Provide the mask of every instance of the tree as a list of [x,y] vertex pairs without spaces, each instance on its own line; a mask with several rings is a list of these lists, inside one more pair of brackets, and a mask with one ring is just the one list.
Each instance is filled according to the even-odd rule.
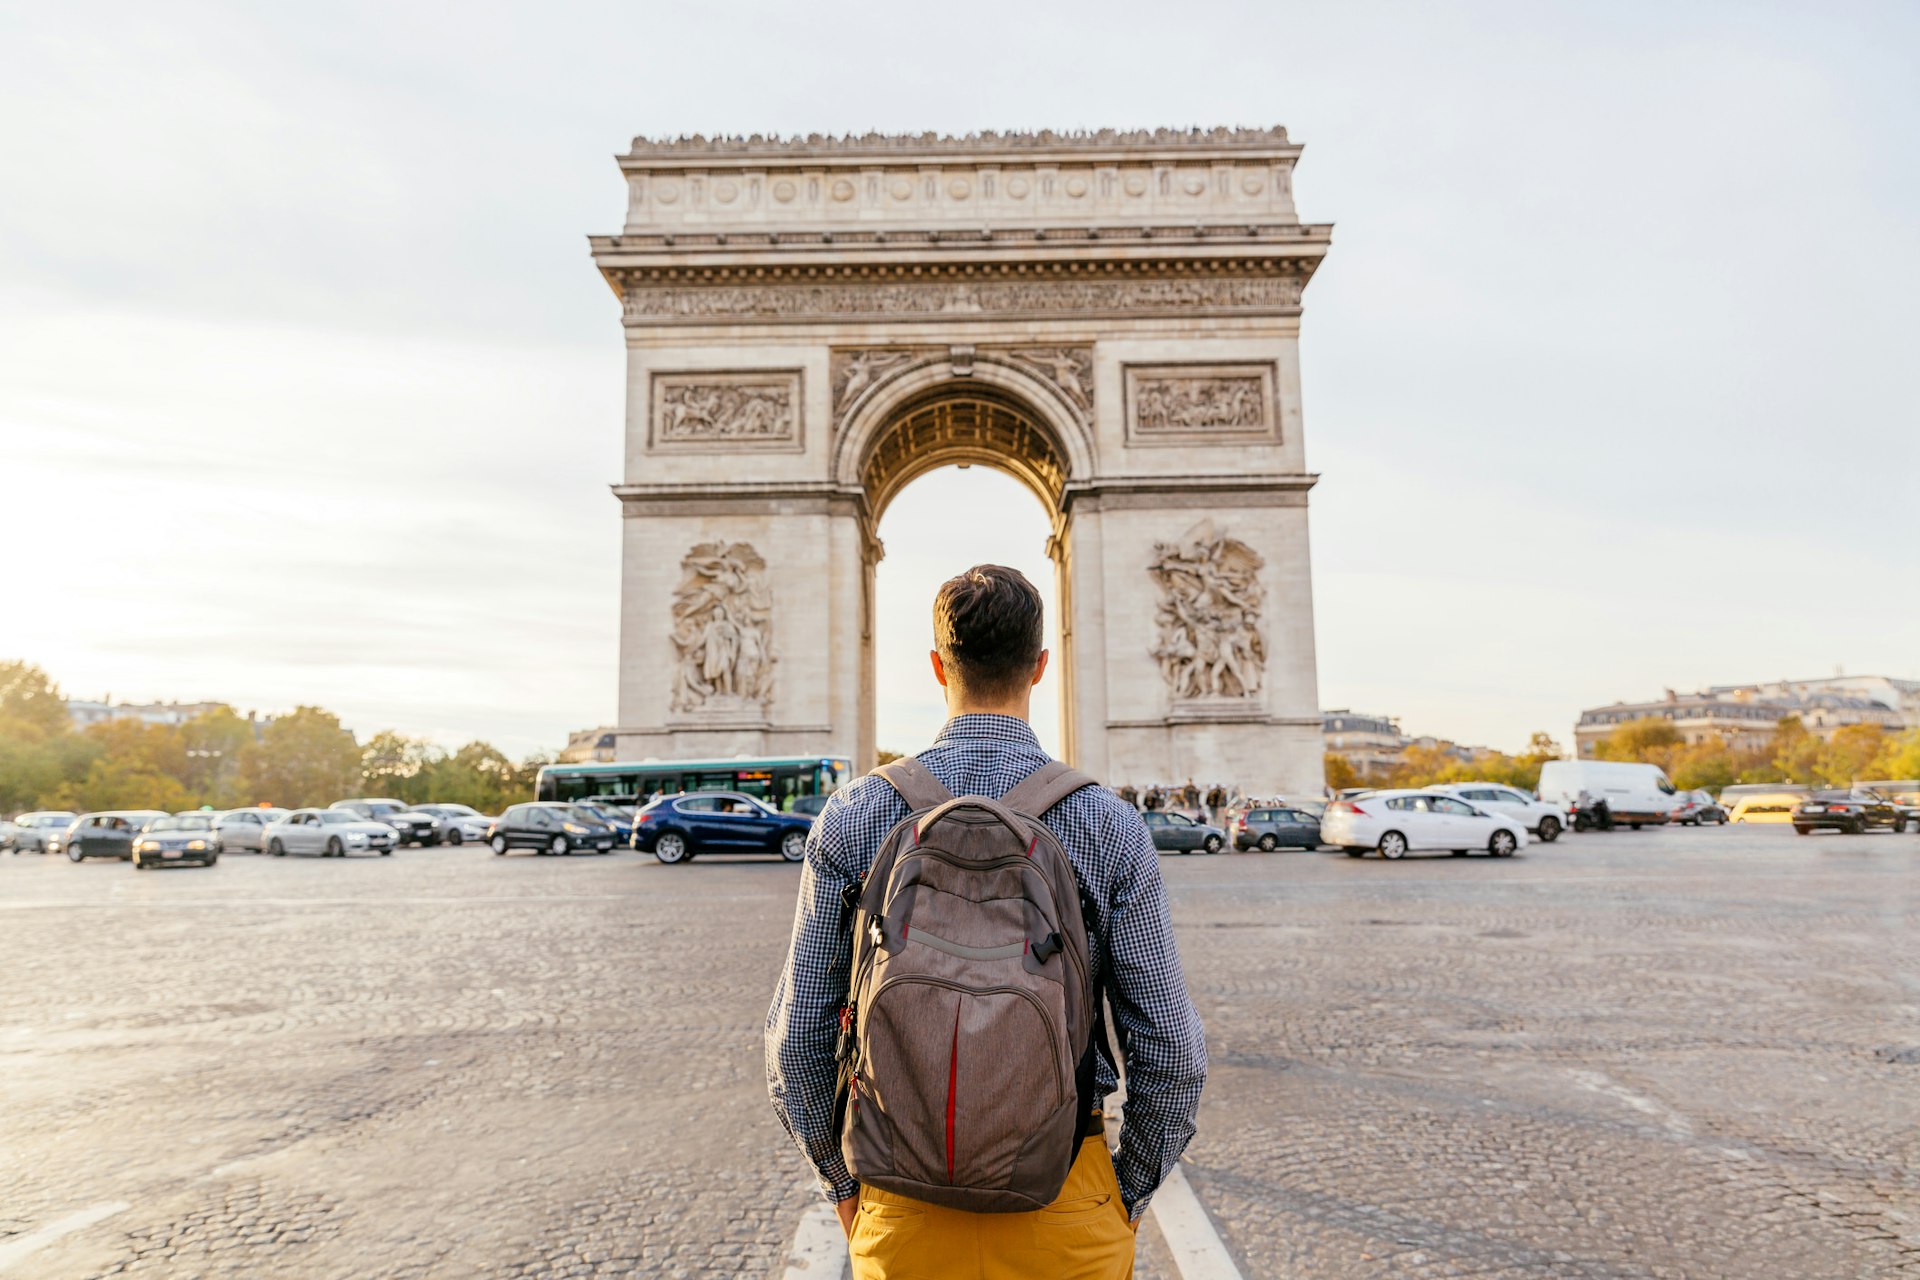
[[1336,793],[1342,790],[1363,785],[1359,773],[1344,756],[1328,751],[1324,756],[1324,767],[1325,785]]
[[442,799],[433,786],[433,768],[446,756],[428,740],[407,737],[391,729],[374,734],[363,750],[361,761],[364,789],[368,794],[393,797],[411,803],[422,803]]
[[475,741],[467,744],[451,755],[435,759],[424,770],[422,782],[434,801],[466,804],[486,813],[498,813],[509,804],[529,798],[532,791],[532,776],[486,742]]
[[1822,746],[1818,737],[1809,732],[1798,716],[1788,716],[1777,722],[1770,753],[1772,766],[1778,780],[1811,786],[1816,780]]
[[248,802],[240,780],[240,758],[245,749],[253,744],[256,736],[253,722],[240,716],[229,706],[221,705],[188,721],[179,729],[186,756],[184,782],[202,803],[221,808],[240,807]]
[[1879,724],[1854,724],[1838,728],[1820,749],[1815,768],[1817,780],[1831,786],[1842,787],[1870,777],[1872,767],[1886,750],[1889,736]]
[[21,661],[0,661],[0,735],[38,742],[66,733],[71,729],[71,718],[59,689],[40,667]]
[[1683,736],[1670,721],[1655,716],[1628,721],[1618,726],[1595,746],[1594,757],[1599,760],[1651,763],[1667,767],[1676,749],[1684,744]]
[[903,753],[882,748],[877,750],[877,765],[886,765],[902,758]]
[[361,781],[361,752],[352,734],[341,726],[336,716],[317,707],[301,706],[289,715],[278,717],[241,754],[239,772],[241,785],[251,803],[268,802],[289,807],[324,805],[357,792]]
[[1897,738],[1889,740],[1883,747],[1881,755],[1872,763],[1871,772],[1875,780],[1920,780],[1920,728],[1916,728]]
[[60,784],[52,798],[52,806],[83,811],[110,809],[152,808],[174,810],[191,807],[199,803],[184,781],[187,771],[186,746],[178,727],[131,720],[110,720],[88,726],[81,736],[95,744],[98,752],[91,758],[83,775]]

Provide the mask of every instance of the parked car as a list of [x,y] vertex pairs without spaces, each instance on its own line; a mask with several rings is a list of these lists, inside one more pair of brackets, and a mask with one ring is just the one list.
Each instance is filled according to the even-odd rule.
[[415,806],[411,812],[429,815],[436,821],[436,838],[439,843],[458,846],[468,842],[484,843],[494,819],[464,804],[429,803]]
[[214,866],[220,855],[214,814],[194,813],[162,817],[154,820],[135,838],[132,847],[132,860],[136,869],[143,870],[162,865],[193,863],[203,866]]
[[1793,790],[1749,792],[1740,796],[1730,812],[1729,821],[1733,823],[1787,823],[1792,821],[1794,812],[1807,793],[1804,789]]
[[131,859],[135,837],[150,823],[173,816],[162,811],[146,810],[99,811],[83,815],[74,821],[59,839],[58,847],[63,850],[71,861],[80,862],[92,857],[111,857],[123,860]]
[[342,808],[293,810],[279,821],[269,825],[264,832],[268,853],[275,857],[293,854],[311,854],[324,857],[342,857],[354,852],[374,852],[388,857],[399,840],[397,830],[386,823],[362,818],[355,810]]
[[431,845],[436,841],[438,821],[430,815],[415,812],[413,807],[402,801],[386,798],[363,798],[337,801],[330,807],[350,811],[367,820],[386,823],[398,833],[400,844]]
[[[1739,815],[1741,802],[1749,797],[1785,797],[1790,801],[1785,810],[1789,815],[1794,804],[1810,793],[1811,788],[1798,784],[1774,783],[1743,783],[1729,785],[1721,789],[1717,798],[1722,808],[1727,810],[1731,821],[1742,821]],[[1773,821],[1786,821],[1785,817],[1760,820]]]
[[1550,760],[1543,765],[1538,790],[1540,799],[1554,806],[1562,814],[1572,815],[1583,794],[1594,801],[1605,800],[1615,824],[1637,829],[1644,825],[1662,825],[1668,822],[1678,791],[1658,766],[1646,763],[1583,760]]
[[38,853],[57,852],[59,839],[79,815],[69,811],[34,811],[21,814],[14,821],[14,830],[11,846],[15,854],[29,852]]
[[1672,812],[1671,821],[1683,825],[1725,824],[1729,813],[1706,790],[1693,790],[1679,793],[1679,802]]
[[610,852],[615,843],[612,826],[580,805],[555,802],[532,802],[509,806],[490,826],[486,839],[496,856],[515,848],[532,849],[541,854],[566,855],[577,851]]
[[1307,814],[1317,823],[1324,814],[1329,801],[1318,798],[1289,798],[1282,801],[1283,807],[1288,807]]
[[1811,793],[1793,810],[1792,821],[1796,834],[1805,835],[1816,829],[1836,830],[1849,834],[1859,834],[1877,827],[1888,828],[1897,833],[1905,832],[1908,822],[1904,809],[1876,792],[1857,788],[1850,790],[1822,790]]
[[817,817],[824,809],[831,796],[826,794],[810,794],[796,798],[789,811],[796,816]]
[[631,844],[634,811],[631,807],[604,800],[575,801],[575,807],[582,809],[598,818],[614,831],[616,845],[624,847]]
[[1234,847],[1239,850],[1258,849],[1268,852],[1280,847],[1298,847],[1310,850],[1317,849],[1321,837],[1318,817],[1298,807],[1255,807],[1232,821]]
[[1354,858],[1376,849],[1384,858],[1397,859],[1411,851],[1444,850],[1459,856],[1479,849],[1499,858],[1509,856],[1527,844],[1528,834],[1520,819],[1481,809],[1457,797],[1432,790],[1382,790],[1364,797],[1330,804],[1321,824],[1322,841],[1341,847]]
[[802,862],[812,819],[805,815],[780,813],[756,799],[739,792],[697,792],[662,798],[643,807],[635,814],[632,843],[635,850],[652,853],[662,863],[679,864],[703,853],[776,853],[789,862]]
[[1225,846],[1227,837],[1223,829],[1199,822],[1183,814],[1161,811],[1148,811],[1142,816],[1157,851],[1186,853],[1197,849],[1209,854],[1219,853]]
[[1855,790],[1871,790],[1887,798],[1902,809],[1906,816],[1908,828],[1920,831],[1920,780],[1880,780],[1855,782]]
[[1552,843],[1565,828],[1564,809],[1521,789],[1502,784],[1470,783],[1438,785],[1428,788],[1464,800],[1480,809],[1514,818],[1543,843]]
[[269,826],[284,819],[291,811],[275,807],[254,807],[227,811],[213,815],[214,829],[220,852],[250,851],[263,854],[267,851],[266,832]]

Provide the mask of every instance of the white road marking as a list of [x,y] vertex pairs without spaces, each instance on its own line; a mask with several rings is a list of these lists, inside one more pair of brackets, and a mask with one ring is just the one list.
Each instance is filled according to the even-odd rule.
[[1242,1280],[1241,1274],[1204,1209],[1191,1189],[1177,1163],[1154,1195],[1149,1206],[1183,1280]]
[[1571,1076],[1581,1087],[1614,1099],[1660,1122],[1671,1136],[1684,1139],[1693,1137],[1693,1127],[1684,1115],[1654,1099],[1638,1093],[1615,1081],[1602,1072],[1576,1069],[1570,1071]]
[[822,1203],[811,1207],[801,1218],[783,1274],[783,1280],[838,1280],[848,1274],[850,1264],[846,1237],[833,1206]]
[[0,1272],[4,1272],[60,1238],[101,1221],[130,1207],[127,1202],[107,1202],[94,1205],[64,1217],[0,1245]]

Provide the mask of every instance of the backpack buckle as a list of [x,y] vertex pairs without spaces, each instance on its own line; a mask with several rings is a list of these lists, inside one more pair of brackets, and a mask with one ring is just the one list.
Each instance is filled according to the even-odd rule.
[[885,921],[883,916],[873,916],[870,921],[868,927],[868,933],[872,947],[879,948],[884,947],[885,941],[884,927]]
[[1064,948],[1064,941],[1058,931],[1051,931],[1044,939],[1033,945],[1033,955],[1038,962],[1044,965],[1052,956],[1060,953]]

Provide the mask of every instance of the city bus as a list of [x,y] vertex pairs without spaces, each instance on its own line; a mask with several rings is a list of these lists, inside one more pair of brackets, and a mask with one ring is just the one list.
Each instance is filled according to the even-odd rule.
[[737,791],[759,798],[779,811],[791,811],[803,797],[829,795],[853,778],[849,757],[802,756],[695,760],[554,764],[541,767],[536,780],[537,801],[574,801],[595,798],[622,804],[643,804],[655,794],[718,790]]

